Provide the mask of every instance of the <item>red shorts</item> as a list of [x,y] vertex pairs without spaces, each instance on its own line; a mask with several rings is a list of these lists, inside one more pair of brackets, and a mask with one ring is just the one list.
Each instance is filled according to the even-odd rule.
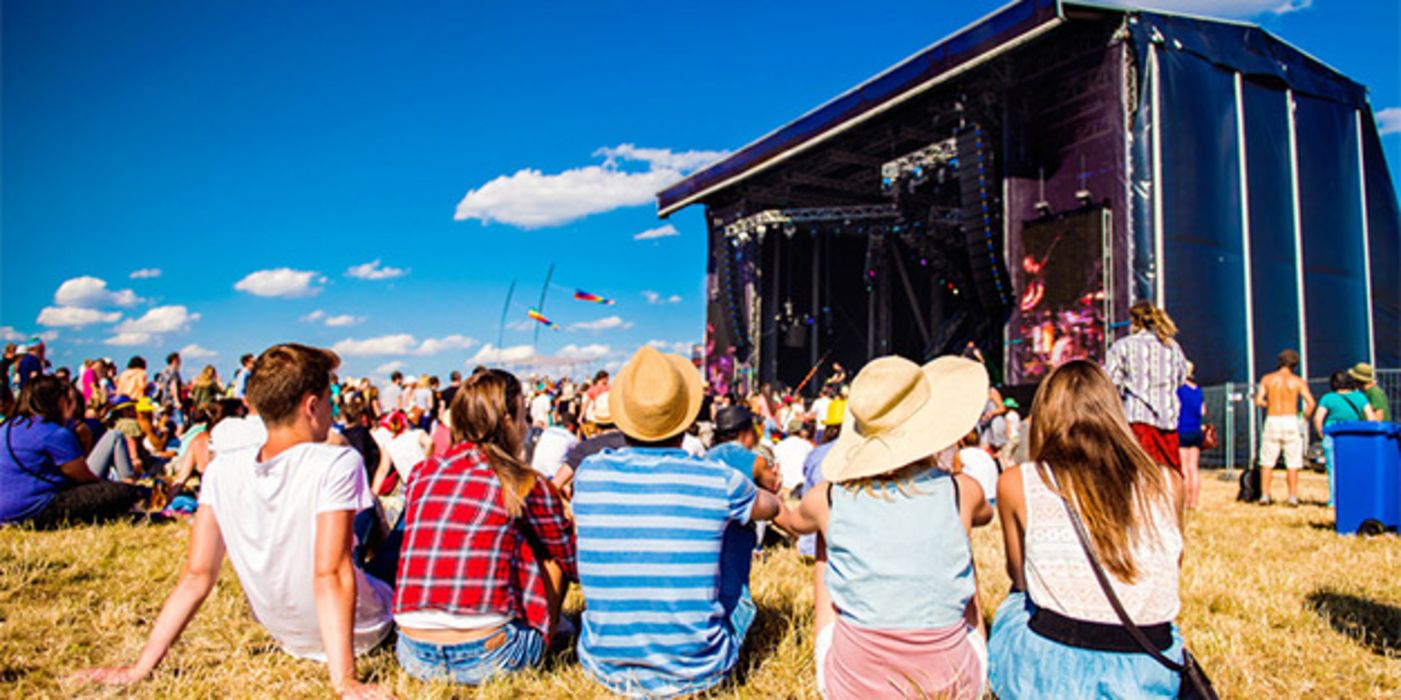
[[1176,470],[1180,470],[1179,437],[1177,431],[1165,431],[1150,425],[1141,423],[1131,423],[1130,426],[1139,443],[1155,463],[1166,465]]

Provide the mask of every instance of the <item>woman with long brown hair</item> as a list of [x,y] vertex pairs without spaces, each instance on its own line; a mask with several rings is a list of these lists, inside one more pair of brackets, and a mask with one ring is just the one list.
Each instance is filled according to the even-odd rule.
[[1074,529],[1071,510],[1085,523],[1093,553],[1107,573],[1112,588],[1128,615],[1165,656],[1180,662],[1183,646],[1174,621],[1180,607],[1178,583],[1181,553],[1182,485],[1176,472],[1155,463],[1135,440],[1109,376],[1096,364],[1081,360],[1061,365],[1044,380],[1036,395],[1030,430],[1030,462],[1004,471],[998,482],[998,509],[1003,528],[1012,591],[997,611],[990,639],[991,686],[999,698],[1056,697],[1176,697],[1180,678],[1142,651],[1125,629],[1098,582]]
[[394,612],[399,629],[397,656],[408,674],[424,680],[441,678],[476,686],[491,676],[538,664],[557,619],[567,579],[575,578],[575,550],[572,529],[557,489],[534,472],[524,460],[523,444],[527,429],[526,410],[519,380],[505,371],[489,370],[472,375],[456,393],[451,408],[456,444],[444,453],[419,463],[407,477],[403,544],[400,552]]

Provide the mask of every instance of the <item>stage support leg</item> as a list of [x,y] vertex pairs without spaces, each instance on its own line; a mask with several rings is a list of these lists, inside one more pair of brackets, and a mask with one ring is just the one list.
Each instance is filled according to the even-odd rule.
[[[819,296],[821,249],[821,239],[815,239],[812,248],[811,281],[811,307],[810,314],[811,324],[809,328],[809,347],[810,353],[809,366],[817,366],[819,358],[820,300]],[[821,386],[821,383],[814,383],[815,386]],[[819,370],[819,375],[823,374]]]
[[892,244],[892,254],[895,266],[912,311],[911,315],[916,324],[925,348],[931,344],[932,337],[921,312],[919,300],[915,292],[904,263],[899,254],[898,246]]

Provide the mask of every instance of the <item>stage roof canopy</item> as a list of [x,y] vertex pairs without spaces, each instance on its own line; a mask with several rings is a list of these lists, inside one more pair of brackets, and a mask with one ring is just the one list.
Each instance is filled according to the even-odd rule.
[[1295,91],[1339,102],[1361,109],[1366,108],[1366,88],[1254,24],[1080,2],[1056,0],[1018,0],[996,11],[800,117],[658,193],[658,213],[664,217],[858,125],[907,100],[1065,24],[1080,19],[1100,19],[1113,14],[1126,16],[1134,44],[1154,43],[1194,54],[1209,62],[1258,79],[1277,82]]

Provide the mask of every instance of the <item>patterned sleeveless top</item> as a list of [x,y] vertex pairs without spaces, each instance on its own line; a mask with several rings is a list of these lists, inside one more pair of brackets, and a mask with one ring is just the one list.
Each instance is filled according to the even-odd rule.
[[[1118,625],[1119,620],[1097,581],[1080,544],[1061,498],[1051,490],[1038,474],[1036,464],[1028,463],[1021,466],[1026,505],[1025,559],[1024,568],[1027,593],[1036,605],[1078,620]],[[1133,547],[1132,554],[1139,576],[1133,584],[1126,584],[1107,571],[1113,589],[1135,624],[1148,625],[1173,621],[1180,610],[1179,587],[1179,561],[1184,544],[1170,504],[1155,506],[1150,516],[1154,528],[1143,528],[1140,541]]]

